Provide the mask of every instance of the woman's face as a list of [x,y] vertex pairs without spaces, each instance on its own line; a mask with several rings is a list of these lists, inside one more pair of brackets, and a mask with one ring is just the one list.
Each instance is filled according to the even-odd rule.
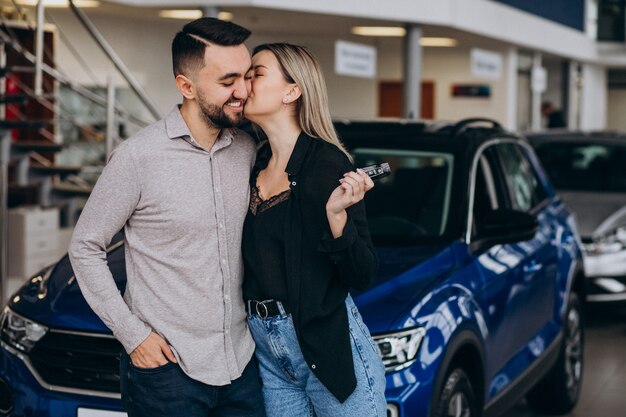
[[271,51],[265,50],[255,54],[252,58],[252,68],[250,73],[252,85],[251,90],[244,108],[244,116],[255,123],[261,121],[266,117],[272,116],[285,109],[283,100],[295,84],[289,83],[285,80],[276,57]]

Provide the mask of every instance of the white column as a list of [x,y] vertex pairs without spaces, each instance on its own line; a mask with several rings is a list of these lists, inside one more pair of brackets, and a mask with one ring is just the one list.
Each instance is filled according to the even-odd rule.
[[582,77],[583,81],[581,99],[581,123],[580,128],[584,130],[596,130],[606,128],[607,110],[607,69],[602,66],[594,64],[584,63],[582,66]]
[[508,51],[506,57],[507,66],[506,79],[506,93],[507,101],[505,127],[508,129],[513,130],[518,130],[517,121],[518,99],[518,49],[512,46]]
[[418,119],[420,116],[421,79],[422,65],[422,49],[420,43],[422,32],[419,26],[415,25],[408,25],[406,29],[407,31],[404,41],[404,104],[403,117],[410,119]]
[[536,130],[541,130],[542,126],[541,101],[542,91],[537,88],[535,78],[535,71],[542,71],[542,54],[536,51],[533,55],[533,64],[531,72],[531,89],[532,93],[531,110],[531,130],[538,131]]

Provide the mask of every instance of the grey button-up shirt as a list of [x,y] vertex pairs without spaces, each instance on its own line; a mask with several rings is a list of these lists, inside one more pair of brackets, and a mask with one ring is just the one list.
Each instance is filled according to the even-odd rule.
[[[242,294],[243,263],[241,253],[242,228],[249,202],[249,175],[255,159],[255,145],[251,138],[237,129],[223,129],[212,149],[206,150],[196,144],[177,106],[166,118],[148,127],[119,145],[112,154],[88,201],[76,226],[70,247],[70,258],[77,280],[87,302],[123,345],[127,352],[131,352],[154,331],[166,339],[174,351],[182,368],[190,377],[209,385],[226,385],[240,376],[253,353],[254,345],[247,327]],[[127,285],[123,299],[118,290],[106,262],[105,249],[114,235],[124,227]]]

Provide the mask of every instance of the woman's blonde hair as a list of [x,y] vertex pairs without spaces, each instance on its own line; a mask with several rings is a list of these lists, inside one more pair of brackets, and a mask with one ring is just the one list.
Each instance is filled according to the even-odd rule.
[[329,108],[327,90],[323,75],[317,60],[306,47],[285,43],[271,43],[258,45],[253,51],[253,55],[263,51],[271,51],[277,59],[286,82],[297,84],[301,92],[301,96],[297,101],[296,110],[300,128],[309,136],[319,138],[336,146],[352,161],[352,158],[339,139],[333,125]]

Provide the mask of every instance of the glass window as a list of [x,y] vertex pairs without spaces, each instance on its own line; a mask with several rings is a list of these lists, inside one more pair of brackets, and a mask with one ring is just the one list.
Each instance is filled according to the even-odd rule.
[[474,193],[472,234],[475,237],[481,234],[483,220],[489,216],[491,212],[507,205],[507,199],[503,192],[501,181],[497,181],[499,173],[497,167],[492,161],[496,161],[493,147],[489,147],[481,156],[477,168]]
[[586,142],[546,142],[535,144],[536,152],[552,183],[556,189],[563,190],[601,192],[615,192],[626,193],[626,145],[603,144]]
[[601,41],[606,41],[623,42],[625,39],[625,13],[624,0],[599,0],[598,5],[598,20],[597,24],[598,30],[597,38]]
[[413,244],[427,238],[437,238],[444,234],[448,221],[450,205],[454,155],[443,153],[380,149],[371,149],[359,148],[352,152],[357,167],[388,162],[391,168],[391,175],[376,181],[376,185],[366,196],[366,203],[369,226],[375,244],[395,246]]
[[546,194],[542,184],[539,181],[530,163],[518,145],[512,143],[502,144],[497,146],[511,200],[511,207],[516,210],[527,212],[545,199]]

